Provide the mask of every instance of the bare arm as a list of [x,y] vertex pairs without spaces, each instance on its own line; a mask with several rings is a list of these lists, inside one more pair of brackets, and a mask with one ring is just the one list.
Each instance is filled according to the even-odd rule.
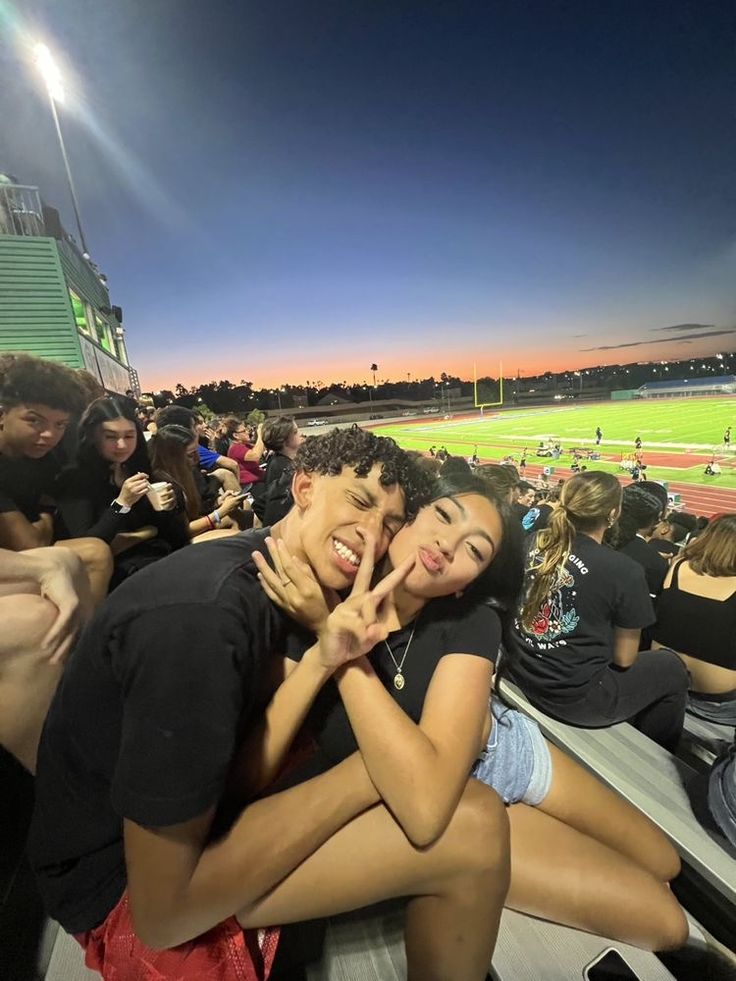
[[241,815],[229,833],[217,843],[203,848],[211,826],[214,810],[184,824],[156,830],[146,829],[128,820],[124,822],[125,854],[131,911],[136,933],[145,944],[155,948],[170,948],[199,935],[260,898],[350,820],[380,799],[358,754],[354,754],[328,772],[301,785],[252,804]]
[[49,514],[42,514],[37,522],[30,522],[19,510],[0,513],[0,547],[16,551],[21,551],[50,545],[53,538],[53,523]]
[[614,642],[613,661],[618,667],[627,668],[631,666],[637,658],[641,633],[641,629],[627,629],[615,627]]
[[239,467],[237,461],[225,456],[218,456],[215,465],[215,467],[226,469],[234,473],[239,476]]
[[492,674],[492,662],[478,656],[455,654],[440,659],[428,689],[420,722],[416,725],[386,691],[366,658],[341,670],[336,675],[339,690],[368,771],[378,791],[412,843],[419,847],[431,844],[447,827],[467,782],[472,764],[477,757],[487,716]]
[[275,779],[290,747],[299,731],[316,696],[333,672],[323,666],[319,659],[319,647],[315,645],[306,652],[300,662],[285,661],[287,677],[277,689],[261,723],[249,734],[240,751],[231,779],[235,792],[242,792],[244,788],[253,797]]

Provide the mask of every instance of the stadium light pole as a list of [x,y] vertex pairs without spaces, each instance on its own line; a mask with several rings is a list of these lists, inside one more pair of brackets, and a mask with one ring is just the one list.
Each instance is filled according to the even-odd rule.
[[57,108],[57,102],[64,102],[64,91],[60,71],[47,45],[38,42],[34,47],[35,62],[45,84],[65,170],[81,245],[84,255],[88,257],[89,253],[82,226],[78,202],[67,153],[60,124]]

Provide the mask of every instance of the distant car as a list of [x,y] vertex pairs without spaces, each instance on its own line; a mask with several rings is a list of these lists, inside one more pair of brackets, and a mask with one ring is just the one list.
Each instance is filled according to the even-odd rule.
[[440,412],[438,407],[429,407],[424,409],[423,410],[423,414],[431,414]]
[[369,419],[372,420],[380,419],[384,418],[383,414],[374,414],[376,413],[369,415]]
[[413,415],[414,413],[410,410],[406,410],[401,413],[402,417],[407,417]]
[[318,426],[322,425],[324,421],[320,419],[316,418],[314,418],[310,420],[309,419],[308,426]]
[[554,455],[552,449],[548,447],[538,447],[534,455],[538,457],[549,458]]

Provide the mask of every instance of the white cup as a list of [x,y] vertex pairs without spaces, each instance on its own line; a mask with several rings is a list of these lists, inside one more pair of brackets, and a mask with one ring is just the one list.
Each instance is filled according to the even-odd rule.
[[167,482],[155,482],[150,485],[146,495],[154,510],[159,511],[167,510],[162,501],[162,497],[167,489],[170,489],[171,485]]

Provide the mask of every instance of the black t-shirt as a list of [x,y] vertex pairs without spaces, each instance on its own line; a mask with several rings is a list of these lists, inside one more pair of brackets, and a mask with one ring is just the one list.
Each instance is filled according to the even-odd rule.
[[664,555],[675,556],[680,554],[680,549],[678,545],[666,539],[652,538],[649,542],[650,547],[654,549],[657,554]]
[[621,553],[627,555],[643,567],[650,594],[657,596],[661,592],[670,564],[658,553],[653,545],[636,535],[627,545],[620,549]]
[[275,453],[269,460],[265,472],[265,481],[267,485],[280,480],[285,473],[289,473],[293,474],[295,467],[293,460],[280,453]]
[[0,513],[19,511],[31,522],[38,520],[42,498],[52,498],[55,479],[60,469],[60,462],[55,453],[51,453],[39,459],[33,459],[25,457],[12,457],[0,455]]
[[[397,670],[385,643],[378,644],[368,656],[382,683],[391,696],[416,724],[420,721],[426,694],[436,667],[445,655],[465,654],[478,656],[496,662],[501,636],[501,624],[497,613],[489,606],[481,604],[476,605],[451,597],[431,601],[422,611],[417,620],[389,636],[388,642],[396,662],[400,664],[413,628],[414,635],[403,665],[405,687],[398,691],[392,683]],[[334,683],[330,681],[320,693],[310,714],[309,722],[318,745],[319,766],[310,765],[310,774],[326,769],[347,757],[358,748],[349,720]],[[299,638],[289,651],[289,657],[299,660]]]
[[[570,556],[558,575],[556,586],[541,606],[530,633],[523,629],[517,616],[509,633],[509,674],[533,701],[535,693],[543,700],[569,700],[584,697],[586,689],[600,671],[612,664],[614,633],[616,627],[629,629],[644,628],[655,621],[654,611],[642,568],[631,559],[583,534],[577,534]],[[536,543],[532,540],[527,567],[537,561]]]
[[146,827],[163,827],[190,820],[220,802],[234,752],[250,720],[268,702],[267,678],[271,655],[287,650],[292,625],[267,599],[257,581],[250,554],[257,547],[267,556],[264,541],[268,528],[181,550],[129,578],[113,593],[86,628],[70,658],[47,717],[39,749],[35,808],[27,847],[47,911],[70,933],[86,931],[101,923],[122,895],[126,882],[122,829],[123,817]]

